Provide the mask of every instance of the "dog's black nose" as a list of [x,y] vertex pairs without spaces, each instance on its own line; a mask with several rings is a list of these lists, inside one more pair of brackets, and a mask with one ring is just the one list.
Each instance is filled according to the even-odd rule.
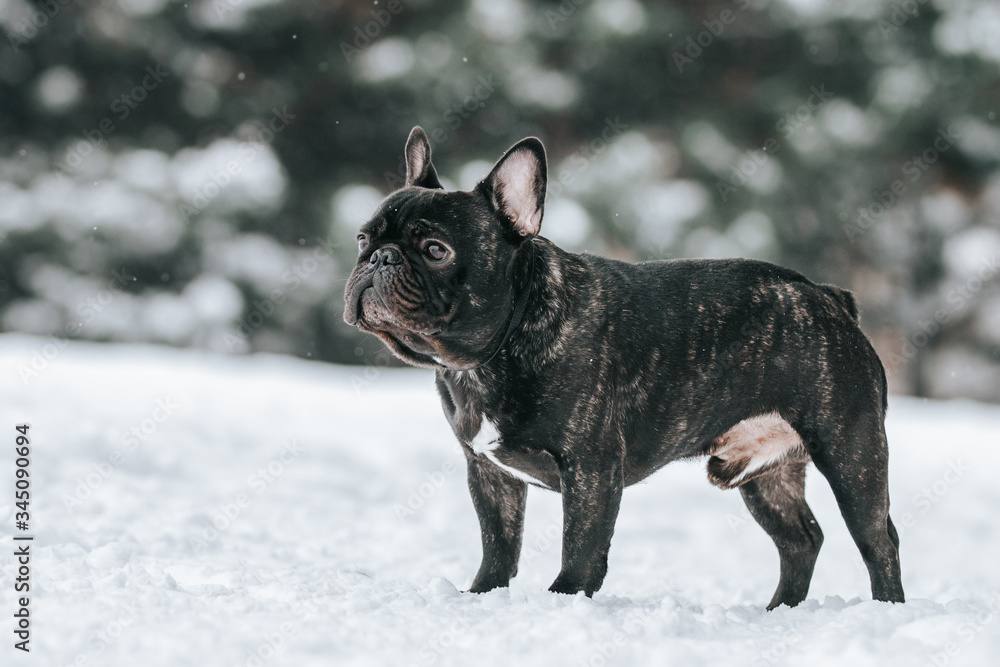
[[385,246],[379,248],[373,252],[370,259],[370,263],[381,265],[393,265],[402,263],[402,256],[399,250],[393,246]]

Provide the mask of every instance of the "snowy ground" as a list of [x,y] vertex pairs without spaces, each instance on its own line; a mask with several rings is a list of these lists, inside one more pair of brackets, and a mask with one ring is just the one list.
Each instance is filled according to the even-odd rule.
[[[779,576],[776,549],[744,510],[738,492],[722,492],[706,483],[703,464],[675,464],[625,493],[604,587],[594,598],[558,596],[545,592],[559,568],[559,498],[553,493],[531,489],[521,572],[509,589],[482,595],[464,595],[480,556],[478,525],[465,487],[463,459],[442,416],[428,371],[344,368],[277,357],[230,358],[159,348],[69,344],[25,383],[17,370],[47,343],[44,339],[0,335],[0,438],[8,441],[0,458],[1,614],[6,620],[0,664],[57,667],[65,665],[595,665],[994,665],[1000,652],[1000,532],[997,527],[1000,408],[894,398],[889,413],[893,514],[901,532],[906,605],[871,602],[868,580],[824,480],[811,469],[807,494],[826,536],[808,601],[798,608],[763,612]],[[12,647],[15,563],[12,557],[14,425],[32,425],[32,653],[27,657]]]

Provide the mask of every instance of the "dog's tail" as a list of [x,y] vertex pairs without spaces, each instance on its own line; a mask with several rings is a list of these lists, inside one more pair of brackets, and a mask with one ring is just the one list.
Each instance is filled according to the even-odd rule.
[[855,322],[859,322],[860,318],[859,311],[856,299],[852,292],[829,284],[818,285],[847,311]]

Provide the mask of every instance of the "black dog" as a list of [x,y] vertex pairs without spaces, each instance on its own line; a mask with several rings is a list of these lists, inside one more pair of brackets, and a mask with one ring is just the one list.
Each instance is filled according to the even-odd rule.
[[675,459],[708,455],[709,481],[723,488],[739,487],[750,512],[775,542],[780,554],[781,578],[768,609],[805,600],[823,535],[804,499],[804,472],[810,459],[828,480],[869,571],[873,596],[880,600],[903,602],[897,534],[888,514],[885,374],[881,362],[860,327],[854,296],[836,287],[815,284],[796,272],[767,263],[747,260],[674,260],[634,264],[566,252],[539,236],[546,185],[546,159],[541,141],[530,137],[513,146],[471,192],[444,192],[434,169],[427,135],[417,126],[406,144],[406,186],[387,197],[359,234],[359,259],[345,290],[345,321],[380,337],[404,362],[433,368],[445,412],[468,460],[468,483],[482,530],[483,561],[470,590],[482,592],[507,585],[517,571],[528,483],[562,493],[564,512],[562,568],[550,591],[590,595],[601,587],[622,491]]

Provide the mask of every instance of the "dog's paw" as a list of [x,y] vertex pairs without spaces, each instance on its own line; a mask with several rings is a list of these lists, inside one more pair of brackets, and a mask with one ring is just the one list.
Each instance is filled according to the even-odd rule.
[[477,577],[468,591],[468,593],[485,593],[495,589],[507,587],[509,583],[508,581],[502,581],[498,578],[489,577],[485,578],[481,578]]
[[584,585],[567,577],[560,575],[548,589],[550,592],[570,595],[574,595],[579,592],[584,591],[589,598],[594,593],[586,590]]

